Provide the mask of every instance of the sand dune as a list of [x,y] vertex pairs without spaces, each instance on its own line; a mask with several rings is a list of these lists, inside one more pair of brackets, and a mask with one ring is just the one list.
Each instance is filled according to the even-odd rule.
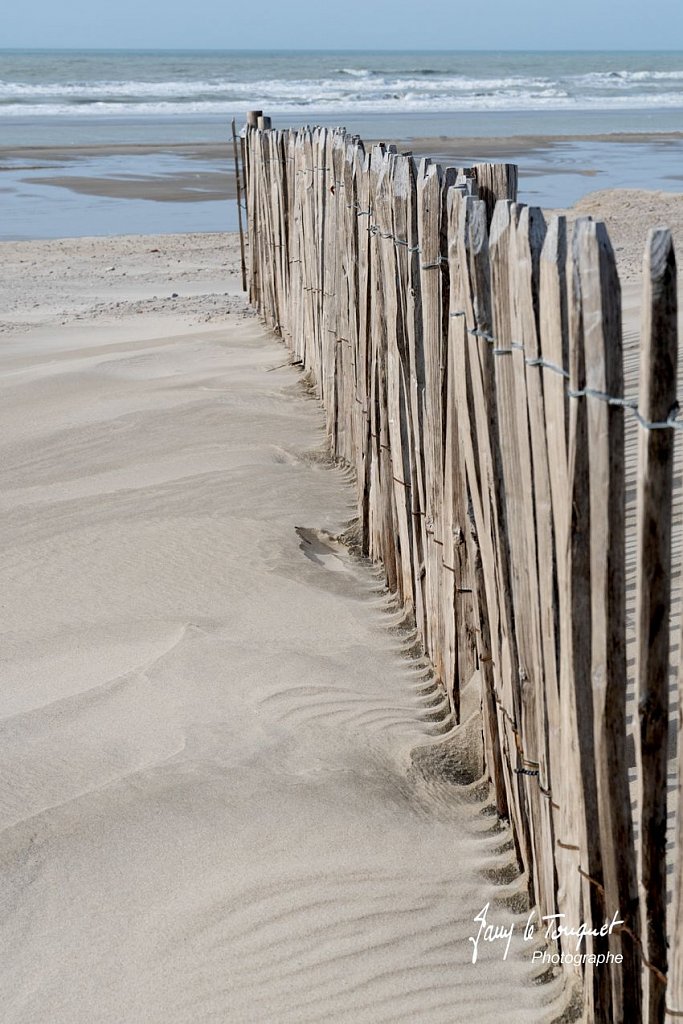
[[[3,683],[0,698],[0,863],[2,874],[0,984],[6,1024],[110,1024],[369,1022],[546,1021],[563,1009],[561,983],[531,965],[533,944],[522,944],[523,909],[506,831],[500,829],[477,786],[465,786],[447,708],[373,568],[354,559],[339,539],[354,513],[348,477],[325,462],[322,415],[279,346],[246,311],[236,293],[234,239],[198,237],[6,244],[3,276],[10,314],[0,348],[0,503],[2,507]],[[480,950],[478,964],[471,963],[475,916],[489,900],[496,921],[518,925],[507,962],[499,943]]]

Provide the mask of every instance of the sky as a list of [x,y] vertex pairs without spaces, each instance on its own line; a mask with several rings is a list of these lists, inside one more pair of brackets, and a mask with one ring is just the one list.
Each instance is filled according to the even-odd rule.
[[288,49],[660,49],[683,48],[683,0],[520,0],[486,0],[486,4],[448,0],[345,0],[337,5],[319,0],[147,0],[14,0],[3,13],[0,47]]

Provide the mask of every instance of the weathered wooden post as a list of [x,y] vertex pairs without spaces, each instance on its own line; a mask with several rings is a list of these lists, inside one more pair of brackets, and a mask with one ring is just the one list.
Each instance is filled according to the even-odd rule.
[[[589,453],[591,584],[591,679],[599,851],[590,874],[595,905],[602,908],[603,921],[611,921],[616,913],[628,926],[623,931],[615,930],[602,945],[624,960],[597,975],[594,991],[599,1000],[595,1018],[636,1024],[640,1020],[639,953],[633,937],[636,932],[638,899],[626,747],[625,507],[624,440],[624,409],[619,403],[623,390],[621,296],[614,255],[604,223],[579,221],[579,252],[580,258]],[[603,395],[613,396],[613,402],[604,401]]]
[[236,125],[234,117],[232,120],[232,134],[236,184],[238,221],[240,240],[241,270],[242,290],[247,291],[245,252],[242,210],[242,193],[237,140]]
[[[563,217],[545,227],[541,214],[513,204],[518,178],[514,165],[479,165],[449,192],[439,171],[378,146],[369,157],[357,139],[323,128],[281,133],[261,111],[248,112],[241,180],[233,121],[238,208],[244,183],[248,209],[250,299],[291,348],[320,391],[335,452],[355,467],[363,550],[384,563],[389,585],[414,614],[428,654],[450,688],[451,708],[457,714],[457,688],[471,673],[469,646],[477,648],[484,687],[484,723],[488,769],[495,782],[497,810],[512,820],[518,858],[535,883],[541,908],[598,930],[616,914],[625,921],[609,935],[589,936],[586,951],[622,954],[622,964],[571,971],[594,1023],[658,1024],[683,1017],[683,774],[679,775],[678,853],[668,952],[666,942],[666,802],[670,642],[673,429],[669,421],[676,393],[676,265],[669,231],[652,232],[646,256],[641,365],[636,654],[639,703],[636,744],[640,815],[640,851],[633,840],[625,749],[626,678],[624,440],[619,283],[605,227],[585,220],[574,228],[571,252]],[[573,953],[573,940],[563,936],[559,948]]]
[[638,725],[636,736],[640,816],[639,873],[643,956],[650,966],[643,971],[643,1021],[647,1024],[661,1024],[664,1020],[667,960],[666,921],[666,860],[668,739],[672,489],[674,437],[672,429],[652,429],[648,424],[666,422],[675,406],[677,375],[677,320],[676,263],[670,231],[661,229],[650,232],[644,260],[639,411],[641,417],[638,476],[637,639],[636,663],[638,703]]

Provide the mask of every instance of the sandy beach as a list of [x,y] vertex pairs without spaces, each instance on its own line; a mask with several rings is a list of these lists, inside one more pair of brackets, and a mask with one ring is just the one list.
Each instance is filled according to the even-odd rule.
[[[322,412],[283,349],[248,310],[239,285],[239,249],[235,235],[198,233],[2,242],[3,321],[0,325],[0,500],[4,522],[0,862],[3,879],[0,985],[7,1024],[165,1024],[213,1021],[247,1024],[494,1021],[547,1022],[560,1019],[570,998],[559,978],[531,963],[540,942],[521,939],[527,915],[506,829],[501,828],[463,753],[468,724],[454,729],[444,700],[384,588],[380,571],[354,557],[344,542],[355,509],[351,481],[326,456]],[[643,246],[650,226],[668,224],[683,253],[683,197],[668,192],[623,190],[591,193],[569,212],[606,219],[620,262],[628,332],[635,333]],[[57,179],[51,184],[88,194],[182,202],[198,182],[170,175]],[[488,902],[490,919],[515,929],[506,960],[500,942],[481,949],[472,964],[476,917]],[[137,147],[119,153],[50,151],[49,157],[71,168],[87,157],[159,155]],[[217,198],[229,194],[228,176],[203,169],[200,188]],[[481,158],[511,157],[510,142],[489,139]],[[183,160],[221,160],[221,152],[187,146]],[[46,153],[14,150],[40,174]],[[530,152],[553,147],[548,138],[516,140]],[[468,711],[477,715],[477,677],[465,695]],[[413,149],[440,153],[435,140],[414,140]]]
[[[4,243],[2,273],[6,312],[0,351],[3,534],[2,771],[0,862],[3,879],[0,986],[7,1024],[66,1024],[228,1021],[233,1024],[473,1020],[548,1021],[560,1015],[569,996],[530,959],[540,943],[521,940],[526,916],[506,831],[499,827],[478,784],[464,785],[461,745],[426,665],[411,654],[412,645],[375,569],[354,559],[340,540],[354,511],[352,484],[325,456],[322,412],[282,349],[246,308],[239,290],[237,240],[224,234]],[[506,961],[500,943],[482,949],[472,965],[474,919],[488,902],[493,920],[517,926]]]
[[[606,221],[618,263],[622,298],[624,399],[638,399],[643,250],[650,228],[667,225],[683,260],[683,57],[675,51],[598,50],[599,34],[580,25],[592,51],[573,50],[564,30],[549,50],[411,50],[406,11],[401,50],[21,49],[0,51],[0,517],[0,665],[0,1018],[10,1024],[567,1024],[592,1017],[579,976],[552,964],[507,820],[497,817],[495,788],[483,777],[481,675],[459,681],[458,706],[437,682],[413,622],[386,588],[383,567],[359,555],[355,480],[330,454],[325,411],[307,375],[248,305],[241,284],[232,118],[240,129],[247,111],[262,107],[276,129],[347,125],[349,134],[446,165],[505,161],[519,165],[519,200],[546,212]],[[563,766],[542,791],[553,809],[545,820],[535,803],[544,758],[528,720],[500,692],[513,821],[518,806],[550,837],[550,873],[528,857],[540,907],[544,891],[571,908],[573,881],[553,842],[583,857],[588,848],[567,811],[575,776]],[[334,185],[336,218],[289,219],[284,236],[253,206],[259,286],[284,254],[282,276],[305,286],[307,318],[292,320],[326,350],[332,325],[347,338],[334,304],[338,278],[318,274],[318,254],[292,247],[300,222],[325,233],[326,268],[343,195]],[[676,840],[683,555],[683,449],[676,445],[673,520],[668,790],[668,879],[655,886],[671,940],[682,917],[673,894]],[[641,828],[636,659],[636,500],[640,428],[632,410],[624,415],[627,780],[637,833],[661,836],[659,828]],[[409,320],[412,277],[392,307],[393,264],[377,246],[366,296],[374,342],[395,309]],[[384,459],[401,413],[380,362],[359,408],[386,403],[388,442],[377,429],[379,474],[406,488],[405,461]],[[536,486],[536,467],[515,496],[523,460],[509,459],[503,476],[511,522]],[[476,665],[492,662],[504,682],[494,632],[477,617]],[[490,527],[472,504],[486,454],[467,469],[467,518],[485,540]],[[514,328],[494,354],[519,360],[525,317],[517,291]],[[410,566],[429,591],[430,564],[456,571],[428,542]],[[430,494],[420,506],[405,498],[404,512],[434,532]],[[48,46],[75,45],[74,26],[62,11]],[[225,45],[217,17],[203,19],[191,12],[211,48]],[[510,603],[519,640],[528,606],[513,580]],[[503,370],[494,415],[514,423]],[[437,323],[430,350],[437,409],[441,360]],[[673,980],[676,941],[652,958]],[[460,419],[444,416],[442,444],[458,439]],[[150,37],[157,47],[175,14],[166,9]],[[255,10],[262,45],[278,19]],[[332,388],[329,409],[343,409],[350,390]],[[135,13],[135,46],[153,6]],[[304,173],[307,189],[323,168],[316,158]],[[348,268],[364,262],[354,232]],[[555,576],[548,602],[566,611]],[[521,658],[509,689],[529,681]],[[629,19],[608,27],[610,47]],[[276,303],[280,330],[293,310]],[[469,380],[461,392],[468,406],[477,400]],[[298,191],[288,176],[281,207]],[[573,736],[566,720],[554,735]]]

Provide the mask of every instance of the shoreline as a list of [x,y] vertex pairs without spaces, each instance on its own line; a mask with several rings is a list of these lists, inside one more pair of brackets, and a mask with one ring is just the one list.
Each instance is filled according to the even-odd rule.
[[[524,133],[494,136],[453,136],[444,134],[416,135],[409,132],[391,134],[391,142],[409,142],[424,148],[435,148],[447,141],[450,145],[468,148],[480,147],[483,151],[503,153],[513,148],[528,152],[567,142],[604,142],[664,145],[683,142],[683,131],[662,132],[624,131],[585,133]],[[21,145],[0,144],[0,161],[11,158],[68,160],[85,156],[144,155],[163,153],[173,153],[195,159],[221,160],[227,155],[232,164],[232,144],[229,138],[225,143],[213,141],[159,142],[104,142],[88,144],[80,142],[66,145]],[[368,147],[381,139],[377,134],[367,140]]]
[[482,161],[501,158],[510,154],[530,155],[545,150],[551,150],[560,146],[573,143],[611,143],[625,145],[663,146],[680,145],[683,141],[683,132],[625,132],[621,131],[574,134],[525,134],[487,137],[475,136],[452,138],[443,135],[435,136],[407,136],[404,141],[411,143],[415,150],[427,156],[432,150],[452,156],[459,150],[475,150]]
[[[0,147],[0,190],[10,199],[2,228],[4,239],[37,238],[138,233],[234,230],[238,227],[232,144],[226,140],[223,144],[190,142],[104,143]],[[468,165],[492,161],[514,162],[519,165],[520,201],[545,208],[566,208],[585,198],[588,193],[616,188],[639,189],[646,183],[649,190],[677,194],[683,182],[683,132],[667,133],[618,132],[610,134],[490,136],[385,136],[383,141],[395,143],[400,152],[411,151],[417,159],[425,155],[442,164]]]

